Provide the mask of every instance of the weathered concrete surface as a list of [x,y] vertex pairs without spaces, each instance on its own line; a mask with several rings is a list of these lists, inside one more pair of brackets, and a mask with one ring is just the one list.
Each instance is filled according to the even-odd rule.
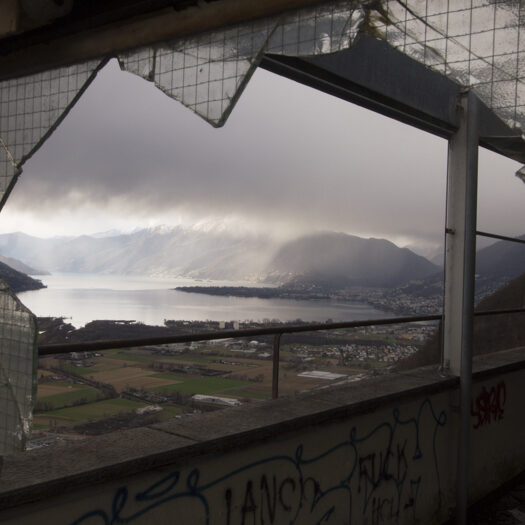
[[[0,480],[0,521],[8,523],[40,524],[48,519],[56,524],[156,523],[208,524],[316,523],[323,520],[328,523],[443,523],[454,506],[457,426],[457,379],[441,376],[435,368],[423,368],[414,371],[376,377],[337,388],[180,419],[142,429],[119,432],[68,445],[6,457]],[[473,396],[472,496],[477,499],[525,468],[525,424],[522,420],[520,401],[525,393],[525,363],[522,350],[478,358]]]
[[470,512],[469,519],[469,525],[514,525],[525,522],[525,472],[514,480],[475,505],[474,505]]

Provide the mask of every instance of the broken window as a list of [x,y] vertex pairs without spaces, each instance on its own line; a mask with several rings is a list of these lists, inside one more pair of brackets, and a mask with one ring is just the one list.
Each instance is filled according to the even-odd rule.
[[358,2],[336,2],[324,6],[300,10],[292,13],[230,28],[206,33],[190,38],[181,39],[119,55],[119,61],[122,69],[138,75],[152,82],[167,95],[182,103],[216,127],[222,126],[225,122],[248,81],[265,53],[304,56],[331,53],[347,48],[353,43],[364,16],[364,11]]
[[[169,96],[181,102],[215,126],[223,125],[264,54],[303,56],[332,53],[347,49],[362,32],[384,40],[393,47],[464,86],[472,87],[484,103],[520,134],[525,120],[525,27],[523,23],[525,8],[517,0],[375,0],[329,1],[318,7],[305,9],[119,54],[121,68],[153,82]],[[24,77],[0,82],[0,209],[7,198],[24,164],[51,134],[88,86],[108,58],[105,58]],[[34,392],[36,356],[35,323],[33,316],[25,310],[5,286],[0,292],[0,334],[2,338],[0,361],[2,373],[2,427],[0,431],[1,455],[19,447],[27,430]]]

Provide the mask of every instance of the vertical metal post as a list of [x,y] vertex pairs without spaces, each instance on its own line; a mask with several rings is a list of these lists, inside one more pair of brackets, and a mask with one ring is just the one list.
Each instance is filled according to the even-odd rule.
[[468,466],[471,418],[472,360],[474,307],[477,203],[478,135],[478,121],[477,98],[469,91],[462,95],[458,109],[461,113],[459,129],[449,141],[448,158],[445,257],[444,313],[443,320],[443,351],[442,366],[452,374],[460,376],[460,423],[458,443],[457,482],[457,522],[461,525],[466,525],[468,504]]
[[279,333],[274,336],[273,350],[273,354],[272,361],[273,359],[272,379],[272,398],[274,399],[278,398],[279,369],[279,361],[280,343],[281,333]]

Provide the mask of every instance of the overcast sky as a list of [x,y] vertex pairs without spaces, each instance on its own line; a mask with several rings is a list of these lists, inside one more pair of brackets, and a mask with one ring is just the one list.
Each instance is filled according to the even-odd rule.
[[[91,233],[117,228],[124,230],[161,224],[197,224],[207,227],[221,225],[232,229],[265,231],[282,236],[318,230],[336,230],[364,236],[386,237],[400,245],[417,245],[422,253],[429,253],[441,243],[443,235],[446,167],[446,141],[261,70],[257,71],[223,129],[216,129],[142,79],[120,71],[114,60],[104,69],[57,131],[29,162],[0,216],[0,232],[21,231],[40,236]],[[525,234],[525,185],[514,176],[519,164],[481,150],[478,228],[509,235]]]

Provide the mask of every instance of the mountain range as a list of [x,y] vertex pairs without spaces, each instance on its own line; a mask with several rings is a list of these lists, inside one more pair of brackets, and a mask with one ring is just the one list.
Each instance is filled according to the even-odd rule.
[[0,254],[0,262],[19,272],[29,275],[49,275],[49,272],[44,270],[40,270],[33,268],[19,260],[15,258],[11,257],[5,257]]
[[[179,226],[144,229],[127,234],[109,232],[99,235],[43,239],[20,233],[0,234],[0,260],[25,273],[42,274],[41,268],[51,272],[91,273],[124,275],[129,274],[234,281],[266,282],[276,284],[294,283],[299,287],[302,282],[317,284],[325,289],[342,288],[352,286],[396,287],[414,280],[432,290],[442,282],[442,268],[406,248],[400,248],[385,239],[367,239],[342,233],[320,232],[281,242],[267,236],[250,234],[235,234],[225,230],[202,230]],[[511,280],[521,274],[525,268],[525,246],[501,241],[479,251],[477,255],[477,273],[479,282],[498,285]]]
[[[476,266],[476,273],[486,279],[495,280],[502,280],[509,281],[521,275],[525,270],[525,245],[506,241],[499,241],[479,251],[477,255]],[[517,238],[525,242],[525,234]]]
[[0,234],[0,254],[18,259],[31,266],[37,266],[52,272],[119,274],[130,274],[173,277],[180,276],[195,278],[225,280],[256,280],[261,274],[272,253],[269,239],[257,236],[242,237],[220,232],[214,234],[180,227],[170,229],[164,228],[145,229],[133,233],[108,236],[82,236],[70,238],[54,238],[46,239],[34,237],[21,233]]
[[356,285],[377,286],[394,286],[438,272],[440,268],[409,250],[400,248],[385,239],[366,239],[342,233],[326,232],[307,235],[282,243],[262,235],[238,235],[223,231],[204,231],[180,227],[143,229],[127,234],[43,239],[20,233],[0,234],[0,255],[15,258],[30,266],[42,268],[51,272],[131,274],[219,280],[265,282],[279,284],[295,279],[308,279],[333,287]]

